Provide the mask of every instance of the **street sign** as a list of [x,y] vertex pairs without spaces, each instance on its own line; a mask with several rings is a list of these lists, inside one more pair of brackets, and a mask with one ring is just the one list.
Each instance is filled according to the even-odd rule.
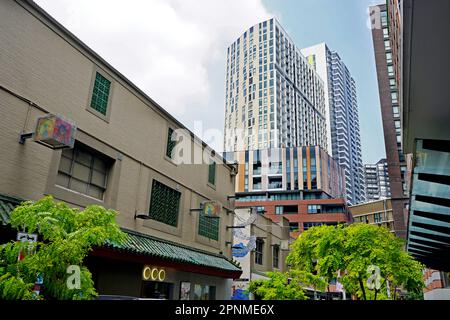
[[37,240],[37,234],[31,234],[23,232],[19,232],[18,231],[16,240],[23,242],[36,242]]
[[[17,235],[16,239],[24,243],[26,242],[30,244],[36,242],[37,242],[37,234],[31,234],[24,232],[18,232]],[[29,244],[27,248],[22,248],[19,252],[18,257],[18,261],[22,261],[24,259],[27,254],[31,254],[32,252],[32,246],[31,248]]]

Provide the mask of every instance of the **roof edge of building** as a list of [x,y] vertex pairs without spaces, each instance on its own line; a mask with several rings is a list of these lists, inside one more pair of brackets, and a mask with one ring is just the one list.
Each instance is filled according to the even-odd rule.
[[216,151],[182,123],[148,95],[124,75],[76,36],[54,18],[35,2],[32,0],[14,0],[26,10],[29,11],[23,4],[27,5],[33,9],[37,15],[44,19],[71,40],[81,47],[87,54],[91,56],[126,84],[139,95],[150,103],[150,105],[154,106],[155,111],[159,112],[182,129],[187,130],[193,139],[200,141],[204,147],[208,147],[215,151],[215,154],[229,170],[233,170],[233,165],[228,163],[221,155],[221,152]]

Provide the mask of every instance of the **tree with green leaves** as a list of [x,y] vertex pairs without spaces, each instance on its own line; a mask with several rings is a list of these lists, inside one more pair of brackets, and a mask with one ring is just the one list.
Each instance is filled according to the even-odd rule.
[[[287,262],[293,269],[314,274],[321,277],[327,282],[337,278],[338,272],[341,276],[338,280],[342,283],[346,292],[363,300],[372,299],[388,299],[388,286],[391,293],[391,299],[395,299],[397,289],[402,288],[409,292],[420,293],[424,285],[422,271],[424,267],[404,250],[404,242],[384,227],[366,224],[353,224],[349,226],[323,226],[311,228],[301,234],[292,245],[290,254],[287,258]],[[379,285],[370,290],[368,286],[368,281],[375,280],[378,276]]]
[[[33,243],[27,242],[13,241],[0,245],[0,299],[59,299],[63,300],[74,299],[91,299],[97,297],[90,271],[83,265],[83,261],[93,247],[104,245],[107,241],[118,242],[123,241],[126,236],[120,229],[115,219],[117,212],[97,205],[88,206],[83,211],[73,208],[62,202],[55,202],[50,195],[36,202],[28,201],[23,203],[14,209],[10,217],[11,226],[21,232],[34,233],[39,235],[38,241]],[[80,271],[79,278],[79,284],[73,288],[67,285],[68,274],[67,270],[69,266],[78,266]],[[37,295],[33,293],[33,288],[38,276],[43,278],[43,290]],[[25,256],[19,259],[19,255]]]
[[321,278],[311,273],[293,269],[288,272],[266,272],[268,279],[260,279],[251,281],[249,286],[248,291],[260,297],[264,300],[305,300],[309,298],[305,294],[305,287],[311,287],[315,290],[321,291],[325,289],[327,283]]

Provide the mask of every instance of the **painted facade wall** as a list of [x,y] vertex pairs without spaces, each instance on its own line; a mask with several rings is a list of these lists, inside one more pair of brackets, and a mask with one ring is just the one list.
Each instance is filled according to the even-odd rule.
[[[72,206],[82,208],[91,204],[97,204],[117,210],[119,214],[117,220],[122,227],[216,254],[221,253],[231,259],[231,247],[225,244],[232,239],[232,232],[225,227],[233,223],[233,203],[226,197],[233,194],[235,181],[231,166],[225,164],[219,155],[212,156],[216,164],[214,185],[208,183],[209,164],[176,164],[166,156],[168,129],[184,129],[186,128],[149,97],[141,91],[110,65],[48,16],[25,1],[0,1],[0,111],[0,193],[25,199],[36,200],[50,194],[57,200],[65,201]],[[76,141],[108,159],[107,182],[103,197],[97,198],[61,186],[58,180],[58,172],[62,157],[62,150],[53,150],[29,140],[23,144],[19,144],[19,133],[34,131],[37,117],[49,113],[60,114],[76,123],[78,129]],[[135,219],[135,214],[148,214],[154,179],[180,193],[178,223],[173,226],[153,220]],[[220,214],[218,241],[199,234],[199,213],[189,211],[200,207],[200,203],[206,200],[216,200],[223,204]],[[93,83],[98,72],[112,82],[105,117],[99,116],[90,106]],[[202,152],[207,147],[188,133],[191,155],[196,151]]]

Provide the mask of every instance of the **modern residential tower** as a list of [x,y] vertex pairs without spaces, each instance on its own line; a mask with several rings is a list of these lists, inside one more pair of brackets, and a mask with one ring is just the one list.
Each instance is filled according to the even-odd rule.
[[325,100],[323,82],[314,70],[308,63],[294,43],[275,19],[271,19],[252,26],[227,48],[226,87],[224,151],[236,151],[314,145],[327,149],[325,114]]
[[372,32],[378,83],[383,129],[390,186],[393,212],[396,234],[401,237],[406,237],[406,226],[407,208],[408,202],[405,178],[407,170],[406,158],[402,149],[402,136],[401,115],[399,106],[398,83],[395,72],[394,59],[391,42],[391,32],[389,26],[387,8],[385,4],[374,6],[370,8],[374,21],[374,27]]
[[391,194],[387,162],[386,159],[381,159],[375,164],[366,164],[364,167],[365,184],[366,200],[371,201],[383,199],[390,198]]
[[327,131],[327,139],[328,153],[336,159],[345,172],[347,195],[348,204],[356,204],[365,201],[363,170],[357,98],[356,93],[356,84],[347,67],[337,52],[329,49],[325,43],[320,44],[307,48],[301,50],[302,54],[307,58],[308,62],[316,71],[322,79],[324,83],[324,89],[326,93],[325,106],[325,112]]

